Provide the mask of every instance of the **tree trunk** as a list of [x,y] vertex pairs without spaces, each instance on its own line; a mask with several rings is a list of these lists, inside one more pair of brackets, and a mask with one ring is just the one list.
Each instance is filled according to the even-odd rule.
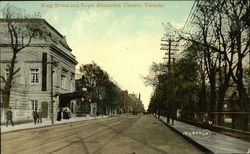
[[200,106],[199,107],[201,111],[206,112],[207,110],[207,98],[206,94],[207,96],[206,92],[207,94],[206,89],[205,80],[202,79],[202,83],[200,97]]
[[[210,78],[210,89],[211,87],[210,92],[210,112],[214,112],[215,111],[216,99],[216,92],[215,75],[211,75],[213,76]],[[213,113],[209,115],[210,119],[214,122],[214,119],[215,117]]]
[[8,76],[6,81],[5,84],[3,92],[3,106],[4,108],[8,108],[10,107],[9,103],[10,105],[10,98],[12,83],[13,78],[15,74],[14,73],[15,64],[17,56],[16,56],[19,51],[14,49],[13,50],[13,55],[11,60],[11,64],[9,68],[9,76]]
[[[218,112],[221,112],[219,113],[223,112],[224,108],[224,96],[226,95],[221,93],[219,96],[218,105]],[[218,115],[217,119],[218,123],[219,126],[223,126],[224,124],[224,114],[218,114]]]
[[[220,113],[224,111],[224,98],[225,98],[228,87],[229,81],[230,79],[228,74],[225,78],[225,82],[223,83],[219,82],[221,83],[219,90],[218,97],[219,95],[218,104],[218,108],[217,108]],[[224,124],[224,114],[219,114],[217,119],[218,121],[218,125],[223,126]],[[227,72],[230,73],[232,72]]]
[[4,89],[3,94],[3,108],[9,108],[10,106],[9,107],[10,97],[10,90],[7,89],[11,89],[6,86]]
[[[239,94],[239,99],[240,107],[240,111],[244,112],[248,112],[247,96],[246,91],[243,85],[243,82],[241,85],[240,83],[238,88]],[[246,130],[247,132],[248,128],[248,114],[243,114],[240,118],[241,128],[242,130]]]

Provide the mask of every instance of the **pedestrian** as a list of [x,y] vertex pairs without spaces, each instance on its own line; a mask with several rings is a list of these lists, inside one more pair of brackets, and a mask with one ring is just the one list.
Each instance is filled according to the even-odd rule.
[[42,113],[41,109],[39,109],[38,114],[38,123],[42,123]]
[[69,119],[69,115],[67,110],[66,108],[63,112],[63,119]]
[[205,113],[203,117],[203,122],[207,125],[209,120],[208,119],[208,113]]
[[11,107],[10,107],[6,114],[7,116],[7,118],[6,127],[8,127],[9,120],[12,125],[13,127],[14,125],[14,124],[12,120],[13,117]]
[[35,126],[36,125],[38,118],[38,116],[37,109],[35,109],[32,114],[33,116]]
[[57,114],[57,121],[61,121],[62,117],[61,113],[62,115],[62,109],[60,109]]
[[69,120],[71,118],[71,114],[69,110],[68,115]]

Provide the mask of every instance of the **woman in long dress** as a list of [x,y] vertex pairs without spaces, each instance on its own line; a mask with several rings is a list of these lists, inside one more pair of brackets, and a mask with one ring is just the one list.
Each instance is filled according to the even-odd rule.
[[57,121],[61,121],[62,117],[61,113],[61,109],[60,109],[57,114]]

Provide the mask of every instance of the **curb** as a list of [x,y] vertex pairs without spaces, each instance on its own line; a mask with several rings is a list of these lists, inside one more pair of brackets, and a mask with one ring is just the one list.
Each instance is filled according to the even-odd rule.
[[98,118],[85,120],[77,121],[68,122],[55,124],[51,125],[53,124],[48,125],[35,127],[31,128],[25,128],[14,130],[9,131],[5,132],[1,132],[1,134],[5,134],[10,133],[21,131],[27,130],[31,130],[40,128],[51,127],[55,126],[68,124],[77,123],[85,122],[86,121],[97,120],[105,118],[109,118],[108,117],[104,117],[102,118]]
[[[212,131],[220,133],[221,132],[226,132],[221,134],[241,139],[249,142],[250,140],[250,132],[236,129],[229,128],[220,126],[214,125],[209,126],[209,127],[203,124],[198,122],[194,122],[187,120],[179,119],[179,121],[192,125],[206,129],[208,129]],[[228,133],[232,133],[233,134],[228,134]]]
[[195,146],[203,152],[205,152],[207,154],[216,154],[210,150],[197,142],[185,135],[180,132],[174,128],[170,126],[161,119],[156,117],[155,118],[159,120],[163,123],[169,128],[181,136],[186,140]]

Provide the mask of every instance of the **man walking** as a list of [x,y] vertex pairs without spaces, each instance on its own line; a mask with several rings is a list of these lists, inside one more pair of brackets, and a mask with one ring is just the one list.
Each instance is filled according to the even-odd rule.
[[33,116],[35,126],[36,125],[38,117],[37,109],[35,109],[32,114]]
[[8,127],[9,120],[11,123],[13,127],[14,125],[12,119],[13,115],[12,117],[12,112],[11,107],[10,107],[6,114],[7,114],[7,118],[6,127]]
[[42,123],[42,113],[41,109],[39,109],[38,114],[38,123]]

